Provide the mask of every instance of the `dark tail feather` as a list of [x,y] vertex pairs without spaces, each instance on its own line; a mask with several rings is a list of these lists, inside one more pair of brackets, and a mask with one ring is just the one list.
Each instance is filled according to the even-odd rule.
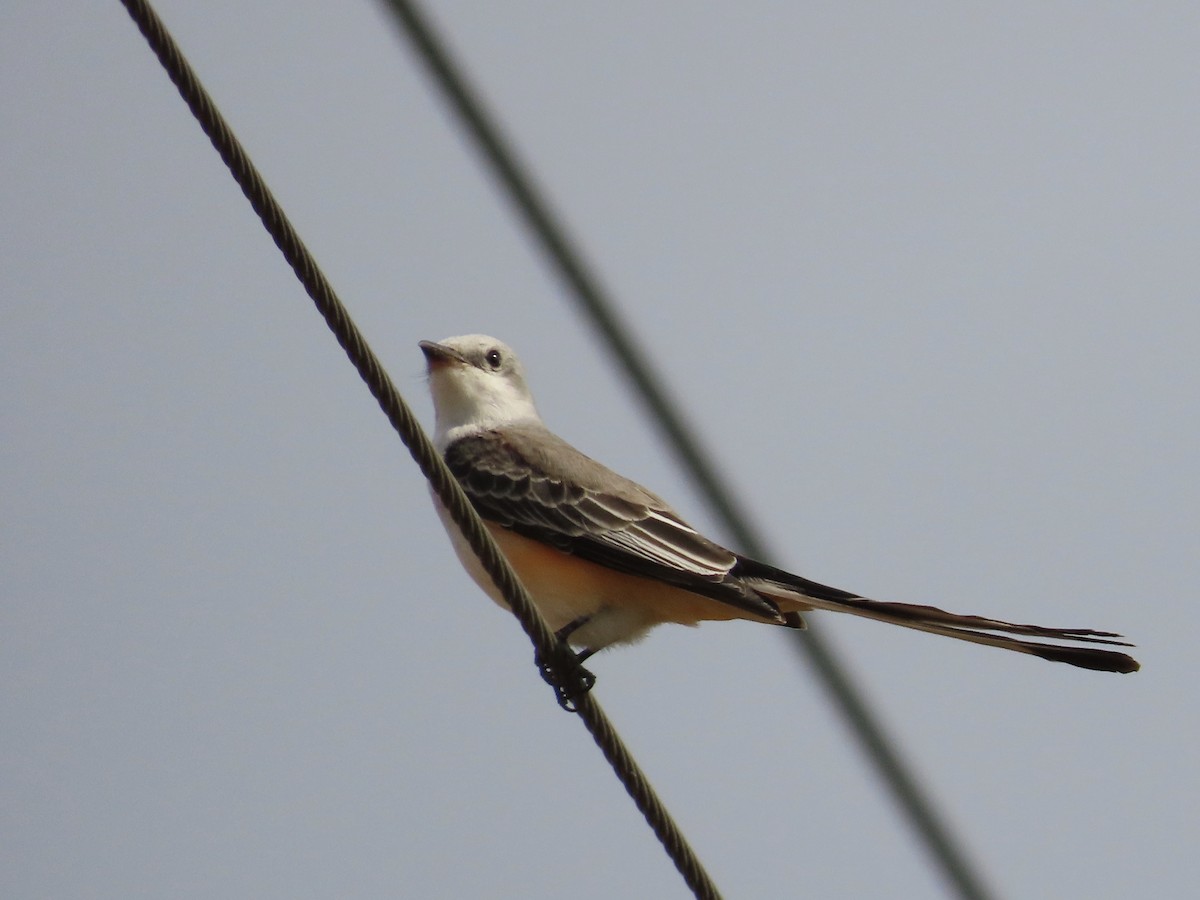
[[875,601],[805,579],[743,557],[733,572],[746,579],[751,588],[775,599],[791,600],[813,608],[843,612],[978,644],[996,647],[1093,670],[1129,673],[1139,670],[1140,664],[1126,653],[1094,647],[1067,646],[1019,639],[1012,634],[1081,643],[1129,647],[1119,634],[1082,628],[1058,628],[1014,623],[973,615],[960,615],[927,605]]
[[1032,654],[1044,659],[1066,663],[1079,667],[1100,671],[1108,671],[1122,673],[1137,672],[1140,668],[1140,664],[1128,654],[1118,652],[1085,647],[1071,647],[1043,645],[1032,642],[1027,642]]
[[[895,617],[891,610],[883,609],[876,610],[872,601],[859,604],[839,606],[829,605],[806,595],[805,600],[819,607],[847,612],[935,634],[1023,653],[1092,670],[1125,673],[1137,672],[1141,665],[1126,653],[1092,647],[1081,647],[1042,643],[945,624],[927,623],[911,617]],[[1087,630],[1040,628],[1044,637],[1127,646],[1131,645],[1118,641],[1076,636],[1079,631],[1095,634]],[[953,614],[938,609],[940,623],[953,618]],[[1014,626],[1015,633],[1024,633],[1025,626]],[[962,616],[965,625],[977,616]],[[987,620],[995,623],[991,628],[998,629],[1001,623],[996,620]],[[880,603],[881,607],[904,605]]]

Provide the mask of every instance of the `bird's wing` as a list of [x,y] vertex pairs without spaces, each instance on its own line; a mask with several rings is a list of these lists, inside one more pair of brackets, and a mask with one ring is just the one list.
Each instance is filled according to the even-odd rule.
[[735,554],[697,533],[654,494],[594,461],[540,425],[531,424],[478,433],[459,439],[445,449],[445,461],[482,518],[575,556],[621,572],[655,578],[732,605],[773,621],[781,617],[776,603],[747,588],[739,579],[726,577],[737,562]]

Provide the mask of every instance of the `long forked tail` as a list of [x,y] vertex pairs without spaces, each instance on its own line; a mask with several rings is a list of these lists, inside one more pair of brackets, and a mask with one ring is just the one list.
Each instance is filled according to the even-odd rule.
[[1138,671],[1140,664],[1127,653],[1090,646],[1073,646],[1022,639],[1016,635],[1083,644],[1131,647],[1119,634],[1089,629],[1049,627],[1012,623],[980,616],[954,614],[933,606],[870,600],[839,589],[820,584],[743,557],[734,571],[755,591],[787,605],[796,604],[804,608],[821,609],[847,613],[970,642],[1009,650],[1093,670],[1126,673]]

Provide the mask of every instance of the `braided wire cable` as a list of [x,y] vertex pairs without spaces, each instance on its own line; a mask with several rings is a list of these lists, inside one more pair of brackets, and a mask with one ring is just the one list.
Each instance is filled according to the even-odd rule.
[[531,640],[543,669],[562,699],[564,690],[571,709],[576,711],[695,896],[707,900],[718,900],[720,893],[598,703],[576,679],[579,668],[569,648],[556,638],[535,607],[474,509],[350,317],[345,308],[163,24],[147,0],[121,0],[243,192],[414,459]]

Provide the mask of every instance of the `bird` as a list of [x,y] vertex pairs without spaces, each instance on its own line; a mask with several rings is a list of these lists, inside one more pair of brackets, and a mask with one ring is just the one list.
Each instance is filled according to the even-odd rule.
[[[840,612],[1092,670],[1128,673],[1141,667],[1130,655],[1098,645],[1132,647],[1119,634],[1085,628],[1061,628],[1014,623],[983,616],[952,613],[930,605],[874,600],[802,577],[728,549],[700,533],[652,491],[593,460],[550,430],[539,416],[520,360],[508,345],[488,335],[474,334],[418,343],[424,355],[435,414],[434,444],[546,621],[581,662],[602,649],[637,642],[658,624],[696,625],[705,621],[748,620],[797,629],[807,627],[801,614],[816,610]],[[434,504],[462,565],[487,595],[506,609],[506,603],[435,493]]]

